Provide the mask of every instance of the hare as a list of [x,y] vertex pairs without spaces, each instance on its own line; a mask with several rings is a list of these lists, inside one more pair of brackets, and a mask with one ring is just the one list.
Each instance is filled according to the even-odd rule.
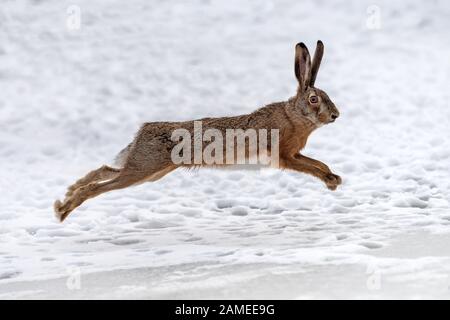
[[[213,129],[223,134],[228,129],[278,130],[279,135],[278,146],[274,146],[272,141],[266,144],[267,152],[271,153],[278,152],[278,167],[312,175],[323,181],[330,190],[335,190],[341,183],[341,178],[330,170],[328,166],[319,161],[300,154],[306,143],[309,136],[316,128],[335,121],[339,117],[339,112],[326,93],[314,86],[324,50],[323,44],[319,39],[312,62],[306,45],[302,43],[297,44],[295,48],[295,74],[298,81],[298,89],[296,95],[284,102],[272,103],[249,114],[231,117],[211,118],[200,119],[202,126],[202,130]],[[148,181],[156,181],[179,167],[189,167],[212,166],[204,161],[200,162],[177,163],[173,161],[173,151],[178,142],[173,140],[173,132],[182,129],[194,138],[195,124],[194,120],[184,122],[155,122],[143,124],[132,142],[120,152],[116,159],[117,168],[105,165],[89,173],[69,187],[63,202],[58,200],[53,204],[56,215],[61,222],[76,208],[88,199],[109,191],[121,189]],[[200,146],[204,149],[207,145],[203,140]],[[244,139],[245,148],[249,143]],[[245,158],[250,155],[246,151]]]

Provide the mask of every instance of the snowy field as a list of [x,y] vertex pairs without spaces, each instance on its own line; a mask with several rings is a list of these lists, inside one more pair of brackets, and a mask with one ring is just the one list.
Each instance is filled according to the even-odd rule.
[[[450,298],[450,38],[449,1],[236,1],[179,1],[35,0],[31,1],[1,1],[0,18],[0,298],[72,299],[107,298],[147,299],[164,298],[340,298]],[[317,38],[323,40],[326,53],[315,85],[327,91],[342,113],[338,121],[313,132],[304,153],[326,163],[343,178],[343,185],[332,193],[318,180],[302,174],[272,170],[254,171],[177,170],[158,182],[112,192],[86,202],[61,225],[54,217],[52,203],[64,195],[66,187],[87,172],[111,160],[129,142],[143,121],[181,120],[246,113],[271,102],[282,101],[294,95],[297,83],[293,71],[294,45],[302,40],[313,50]],[[81,28],[67,22],[69,5],[76,5],[81,11]]]

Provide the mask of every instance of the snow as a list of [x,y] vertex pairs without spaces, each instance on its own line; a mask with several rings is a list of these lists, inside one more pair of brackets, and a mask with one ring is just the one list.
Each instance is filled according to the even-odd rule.
[[[0,11],[0,298],[132,298],[143,299],[166,298],[450,298],[450,178],[450,71],[449,4],[444,0],[425,4],[418,0],[398,2],[378,1],[374,8],[372,1],[170,1],[40,1],[3,2]],[[303,40],[312,50],[318,38],[325,43],[325,54],[316,85],[326,91],[337,105],[342,116],[333,124],[321,128],[312,134],[304,153],[324,162],[343,178],[343,184],[334,193],[313,177],[285,171],[267,170],[255,171],[177,170],[160,181],[106,194],[86,202],[61,225],[53,216],[52,202],[63,196],[66,187],[87,172],[109,162],[129,143],[142,121],[181,120],[246,113],[271,102],[286,100],[295,93],[296,85],[293,69],[294,44]],[[75,3],[81,10],[81,29],[67,29],[67,8]],[[72,288],[69,281],[80,273],[80,287]],[[369,15],[379,11],[380,24],[373,25]]]

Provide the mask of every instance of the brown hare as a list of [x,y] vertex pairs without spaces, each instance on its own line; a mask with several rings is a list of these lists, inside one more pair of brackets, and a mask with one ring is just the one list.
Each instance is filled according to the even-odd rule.
[[[339,112],[326,93],[314,86],[324,50],[323,42],[318,41],[312,63],[307,47],[302,43],[297,44],[295,50],[295,74],[299,84],[296,95],[287,101],[270,104],[257,110],[250,114],[230,117],[214,118],[205,118],[197,121],[175,122],[153,122],[142,125],[135,138],[125,149],[120,152],[116,160],[117,168],[105,165],[89,173],[69,187],[64,201],[55,201],[54,208],[57,216],[61,222],[76,208],[86,200],[112,190],[121,189],[148,181],[155,181],[179,167],[214,166],[225,165],[225,160],[214,163],[205,160],[195,161],[197,156],[182,154],[190,161],[180,162],[174,161],[173,150],[180,145],[172,133],[182,129],[196,144],[197,135],[195,126],[201,122],[201,134],[211,128],[217,133],[228,134],[229,129],[270,131],[277,132],[277,141],[271,140],[263,146],[259,145],[259,151],[266,151],[269,155],[277,154],[277,167],[310,174],[322,180],[330,190],[335,190],[341,183],[341,177],[332,173],[328,166],[319,161],[305,156],[299,153],[304,147],[310,134],[318,127],[335,121],[339,117]],[[249,147],[250,139],[244,139],[237,143],[237,147]],[[201,139],[200,148],[204,149],[208,148],[208,139]],[[232,148],[232,162],[227,160],[226,164],[234,164],[236,153]],[[222,150],[216,149],[215,156],[224,157]],[[249,161],[250,152],[244,151],[244,157]],[[227,140],[228,146],[235,143],[234,137],[231,141]],[[189,141],[188,151],[192,145]],[[223,151],[228,152],[226,146]]]

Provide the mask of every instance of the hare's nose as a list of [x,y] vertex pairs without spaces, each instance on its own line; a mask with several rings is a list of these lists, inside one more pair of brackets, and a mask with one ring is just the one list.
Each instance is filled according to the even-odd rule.
[[331,115],[332,120],[336,120],[337,119],[339,115],[334,113],[334,114]]

